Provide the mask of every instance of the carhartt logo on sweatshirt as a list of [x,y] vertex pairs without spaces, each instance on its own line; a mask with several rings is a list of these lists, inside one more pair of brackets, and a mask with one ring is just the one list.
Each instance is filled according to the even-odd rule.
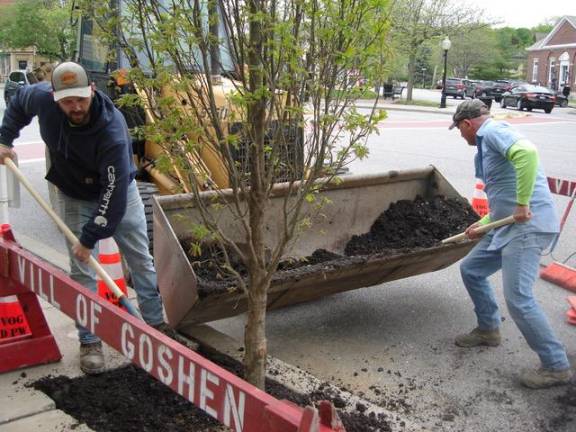
[[101,200],[101,203],[97,212],[101,214],[95,218],[94,222],[101,226],[105,226],[107,225],[102,225],[97,222],[97,219],[107,224],[107,221],[105,217],[107,213],[113,193],[116,187],[115,182],[115,170],[114,166],[108,166],[107,168],[108,178],[107,176],[108,184],[106,190]]

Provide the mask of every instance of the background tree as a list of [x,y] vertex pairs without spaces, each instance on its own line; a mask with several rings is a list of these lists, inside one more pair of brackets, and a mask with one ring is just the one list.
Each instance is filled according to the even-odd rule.
[[393,34],[401,41],[400,45],[407,58],[408,79],[407,92],[407,101],[412,100],[412,92],[416,70],[416,62],[419,50],[428,41],[446,36],[450,36],[482,27],[487,26],[482,20],[483,12],[458,4],[454,4],[447,0],[399,0],[394,3],[392,14],[393,26]]
[[[177,168],[202,214],[201,224],[190,221],[190,231],[196,240],[194,252],[214,246],[225,259],[221,272],[235,277],[237,286],[244,290],[248,304],[245,344],[246,379],[263,389],[267,346],[265,331],[267,295],[272,277],[286,249],[309,229],[312,216],[331,204],[322,198],[321,189],[327,183],[337,181],[336,172],[353,159],[367,156],[365,140],[384,116],[375,109],[359,112],[353,104],[373,84],[359,79],[358,71],[370,71],[371,77],[383,76],[382,62],[388,26],[386,0],[236,0],[211,1],[174,0],[169,3],[151,0],[125,0],[122,16],[110,17],[108,1],[86,2],[83,6],[98,16],[110,43],[119,43],[133,64],[129,74],[141,96],[128,95],[123,103],[144,103],[152,120],[143,131],[146,136],[166,149],[164,167]],[[272,245],[265,243],[264,219],[276,179],[289,173],[288,197],[277,220],[279,237]],[[216,187],[214,201],[204,206],[199,198],[203,186],[214,183],[209,174],[199,171],[196,159],[206,151],[217,156],[231,188],[225,193]],[[217,215],[224,209],[234,215],[243,241],[236,242],[227,237]],[[288,164],[282,155],[299,149],[291,135],[302,136],[303,159],[300,164]],[[248,268],[248,276],[244,279],[232,265],[232,254]],[[221,75],[227,58],[235,59],[237,68],[224,74],[234,80],[224,80]],[[243,163],[233,156],[239,151],[247,155]],[[242,125],[233,132],[231,124]]]
[[[487,28],[480,28],[467,32],[462,32],[453,36],[451,40],[452,44],[449,54],[449,71],[453,76],[473,78],[476,70],[481,65],[494,62],[499,60],[500,54],[493,29]],[[437,49],[437,58],[440,59],[442,55],[441,49]]]
[[4,7],[0,16],[0,46],[6,49],[17,49],[35,47],[38,54],[62,61],[70,59],[75,45],[75,35],[71,23],[71,0],[22,0]]

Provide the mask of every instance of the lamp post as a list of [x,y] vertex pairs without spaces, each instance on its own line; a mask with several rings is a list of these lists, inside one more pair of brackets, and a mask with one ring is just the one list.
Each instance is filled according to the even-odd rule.
[[444,67],[442,85],[442,93],[441,97],[440,108],[446,108],[446,84],[447,62],[447,57],[448,51],[451,46],[451,42],[447,36],[441,43],[441,47],[444,52]]

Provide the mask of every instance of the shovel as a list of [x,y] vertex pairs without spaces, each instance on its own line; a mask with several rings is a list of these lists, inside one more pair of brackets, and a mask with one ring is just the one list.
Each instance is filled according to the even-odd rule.
[[[475,232],[481,234],[485,233],[493,229],[506,225],[514,223],[514,218],[512,215],[505,218],[475,228]],[[465,232],[461,233],[445,239],[441,243],[443,244],[460,242],[468,239],[468,238]]]
[[[75,235],[34,189],[30,182],[24,176],[12,160],[8,156],[4,160],[5,165],[10,169],[15,176],[25,187],[39,204],[53,220],[71,244],[75,244],[79,242]],[[123,305],[130,314],[140,319],[140,315],[134,306],[129,302],[127,298],[114,281],[107,273],[92,255],[89,259],[89,264],[106,284],[112,292],[118,299],[119,303]]]

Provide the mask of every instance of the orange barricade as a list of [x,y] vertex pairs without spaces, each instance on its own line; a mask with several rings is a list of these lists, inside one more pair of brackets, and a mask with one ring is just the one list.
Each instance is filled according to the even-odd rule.
[[[127,287],[124,276],[121,259],[117,244],[112,237],[99,241],[99,262],[104,269],[116,283],[120,289],[125,294],[127,294]],[[101,297],[105,298],[118,307],[122,307],[119,303],[117,298],[110,290],[104,281],[102,281],[98,276],[97,280],[98,292]]]

